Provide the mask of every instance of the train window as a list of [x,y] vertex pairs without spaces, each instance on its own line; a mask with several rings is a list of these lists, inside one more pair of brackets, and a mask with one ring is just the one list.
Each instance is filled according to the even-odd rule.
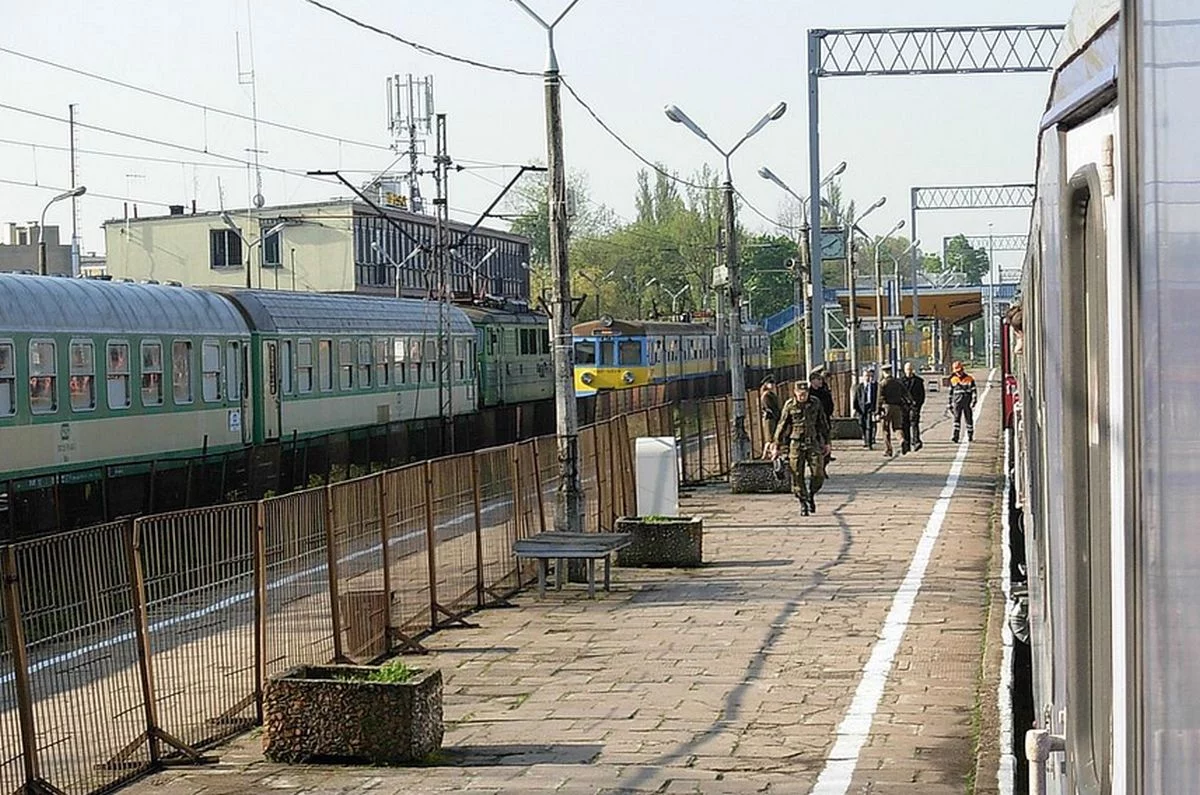
[[203,341],[201,358],[202,372],[202,399],[206,402],[218,402],[221,398],[221,367],[220,344],[215,341]]
[[192,345],[190,341],[177,340],[172,343],[172,371],[173,397],[175,404],[180,405],[193,403],[193,397],[191,377],[192,363],[191,355],[192,351]]
[[619,344],[619,364],[623,366],[633,366],[642,364],[642,345],[640,340],[622,340]]
[[1107,793],[1111,743],[1112,681],[1110,554],[1110,418],[1108,414],[1109,362],[1105,245],[1102,203],[1091,200],[1099,191],[1099,177],[1095,167],[1089,167],[1072,178],[1062,281],[1080,288],[1064,292],[1064,326],[1078,332],[1064,336],[1063,379],[1067,392],[1064,396],[1063,459],[1065,493],[1084,496],[1065,502],[1065,517],[1068,638],[1067,697],[1071,707],[1067,749],[1080,793]]
[[69,393],[72,412],[93,411],[96,405],[95,392],[95,363],[93,342],[84,340],[71,340],[70,347]]
[[596,361],[595,341],[591,340],[578,340],[574,345],[575,363],[579,365],[594,365]]
[[332,340],[324,339],[318,341],[317,358],[318,380],[318,386],[321,392],[332,391],[333,385]]
[[107,348],[106,388],[107,392],[107,404],[110,409],[116,410],[128,408],[131,404],[129,385],[130,372],[129,355],[129,345],[125,342],[108,342]]
[[311,393],[313,389],[313,365],[312,342],[308,340],[298,340],[296,352],[297,370],[297,388],[299,393]]
[[424,360],[427,365],[427,380],[433,382],[437,380],[437,369],[439,360],[438,343],[436,340],[425,340],[425,353]]
[[541,343],[541,354],[551,354],[550,339],[549,330],[543,329],[539,331],[539,336]]
[[292,393],[293,385],[293,380],[294,342],[290,340],[282,340],[280,343],[280,374],[281,394],[287,395]]
[[372,354],[372,344],[370,340],[359,340],[357,345],[358,349],[358,383],[360,388],[370,388],[372,381],[372,369],[373,365]]
[[355,363],[354,358],[354,347],[353,340],[340,340],[338,348],[339,389],[348,390],[352,388]]
[[16,410],[15,377],[15,356],[13,343],[8,342],[0,343],[0,416],[11,416],[15,414]]
[[31,410],[35,413],[54,413],[57,409],[57,379],[56,344],[52,341],[31,341],[29,363],[30,379],[30,394]]
[[466,374],[466,370],[465,363],[468,356],[469,346],[469,341],[464,339],[455,341],[455,358],[457,373],[457,377],[459,381],[465,380]]
[[402,384],[407,382],[407,369],[406,365],[407,341],[405,338],[395,338],[392,343],[393,347],[393,356],[394,378],[397,384]]
[[243,394],[241,353],[240,344],[236,341],[229,341],[226,346],[226,365],[225,369],[226,379],[226,394],[230,400],[240,401]]
[[615,350],[616,344],[616,340],[603,339],[598,342],[599,352],[599,362],[600,366],[613,366],[616,362]]
[[374,340],[375,352],[376,382],[378,386],[385,387],[390,385],[392,365],[391,350],[391,343],[387,337]]
[[421,338],[410,338],[409,343],[409,360],[411,364],[411,381],[414,383],[420,383],[421,379],[421,364],[423,349],[423,344]]
[[158,406],[163,404],[163,373],[162,344],[157,341],[143,341],[141,345],[141,397],[143,406]]

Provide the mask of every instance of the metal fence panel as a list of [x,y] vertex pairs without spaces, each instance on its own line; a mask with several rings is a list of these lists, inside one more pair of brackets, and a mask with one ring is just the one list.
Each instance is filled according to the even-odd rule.
[[146,616],[159,727],[195,749],[245,730],[255,724],[254,553],[255,502],[180,512],[135,520],[135,537],[145,574]]
[[[84,793],[117,783],[148,768],[151,760],[143,735],[146,729],[133,623],[131,582],[127,556],[128,524],[119,521],[54,537],[19,543],[13,547],[20,594],[21,622],[25,639],[42,777],[64,791]],[[0,720],[6,747],[10,738],[17,743],[16,749],[5,747],[3,759],[20,761],[10,654],[4,656],[0,694],[6,709]],[[8,778],[11,763],[0,766],[0,784],[6,792],[15,791]]]
[[426,489],[424,464],[416,464],[383,473],[384,487],[387,497],[387,532],[390,563],[389,570],[390,585],[389,590],[392,596],[392,627],[404,635],[418,634],[431,628],[433,617],[430,612],[430,594],[426,524]]
[[267,500],[263,504],[266,557],[266,671],[268,675],[278,674],[294,666],[326,663],[333,659],[334,653],[326,546],[326,488],[317,488]]
[[388,649],[385,600],[389,598],[383,579],[383,559],[379,521],[378,476],[369,476],[329,485],[327,512],[329,526],[328,537],[332,546],[331,558],[336,574],[338,631],[341,635],[341,652],[347,659],[362,663],[382,655]]
[[439,608],[447,614],[456,614],[479,604],[474,496],[471,455],[467,454],[435,460],[428,463],[432,485],[432,536],[436,542],[435,558],[437,565],[437,592]]
[[524,445],[514,445],[477,452],[475,456],[481,525],[479,551],[485,601],[503,600],[520,588],[521,580],[513,548],[515,541],[522,536],[520,528],[525,499],[536,499],[536,494],[521,485],[518,475],[520,457],[528,448]]

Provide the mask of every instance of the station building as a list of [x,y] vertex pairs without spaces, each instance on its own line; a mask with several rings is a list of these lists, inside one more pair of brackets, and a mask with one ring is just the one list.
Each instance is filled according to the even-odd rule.
[[[348,198],[330,201],[222,211],[185,213],[183,205],[172,206],[167,216],[113,219],[104,224],[107,253],[107,273],[111,278],[202,286],[247,287],[286,290],[391,295],[423,299],[437,293],[438,275],[433,251],[436,234],[435,218],[385,206],[381,209],[399,228],[366,203]],[[480,227],[447,254],[450,291],[457,297],[489,295],[527,304],[530,296],[530,240],[515,234]],[[470,226],[451,220],[443,238],[451,245],[458,243]]]

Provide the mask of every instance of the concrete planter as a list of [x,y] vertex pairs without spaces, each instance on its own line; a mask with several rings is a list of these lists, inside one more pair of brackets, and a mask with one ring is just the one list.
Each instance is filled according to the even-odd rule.
[[779,479],[775,477],[773,462],[766,460],[750,460],[734,463],[731,472],[730,481],[732,494],[790,493],[791,487],[791,472],[784,458],[783,478]]
[[617,565],[628,567],[674,567],[679,568],[702,566],[703,548],[703,528],[701,518],[679,517],[661,518],[651,522],[644,518],[626,517],[617,520],[615,531],[632,535],[633,543],[617,552]]
[[356,760],[376,764],[398,764],[419,762],[440,749],[444,733],[442,700],[443,684],[440,669],[421,671],[405,683],[385,683],[364,681],[377,668],[366,666],[333,665],[297,667],[269,681],[264,699],[264,754],[272,762],[301,763],[323,759]]

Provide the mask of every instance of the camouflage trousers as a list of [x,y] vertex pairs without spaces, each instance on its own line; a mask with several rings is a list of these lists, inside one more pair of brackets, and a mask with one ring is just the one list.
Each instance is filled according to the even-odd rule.
[[[792,473],[792,492],[798,497],[805,499],[816,494],[821,488],[825,480],[824,457],[821,450],[792,443],[789,452],[789,463]],[[805,474],[806,467],[811,476],[811,482],[806,487]]]

